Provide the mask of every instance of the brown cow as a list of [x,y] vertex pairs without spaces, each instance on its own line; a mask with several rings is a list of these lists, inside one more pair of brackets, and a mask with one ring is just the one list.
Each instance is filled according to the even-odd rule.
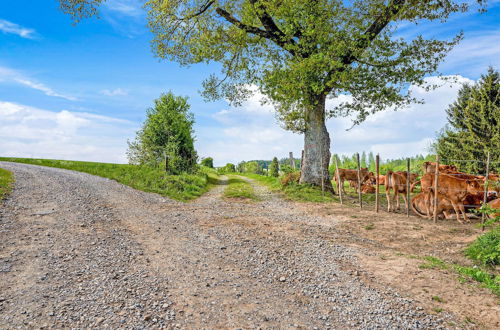
[[[436,163],[427,161],[422,164],[423,166],[424,173],[435,173]],[[453,165],[446,165],[440,164],[439,167],[439,172],[452,171],[457,171],[457,167]]]
[[[437,212],[438,218],[442,217],[446,219],[450,219],[452,217],[453,207],[449,200],[442,195],[438,193],[438,205]],[[425,205],[428,193],[420,193],[412,198],[411,205],[414,212],[418,215],[425,218],[427,217],[425,210],[426,205]],[[431,207],[435,206],[434,205],[434,201],[432,198]]]
[[[338,168],[338,176],[336,172],[335,176],[335,180],[337,184],[337,187],[340,183],[340,187],[345,195],[344,182],[346,180],[351,181],[355,183],[355,184],[357,188],[358,176],[357,170],[346,169]],[[361,167],[360,172],[361,183],[364,183],[369,176],[369,173],[367,168],[362,168]]]
[[[393,201],[390,195],[391,190],[395,191],[394,192],[394,198],[396,198],[396,202],[397,204],[396,208],[400,210],[400,205],[399,194],[401,193],[405,202],[405,207],[408,208],[407,193],[407,177],[408,173],[403,171],[397,172],[388,171],[385,177],[385,184],[386,196],[388,203],[388,211],[391,212],[393,208],[392,207]],[[410,173],[410,184],[416,182],[418,175],[414,173]]]
[[478,180],[461,179],[444,173],[439,175],[438,194],[441,194],[450,201],[456,214],[457,221],[461,222],[459,215],[461,213],[465,221],[469,222],[469,220],[465,212],[464,202],[468,195],[477,195],[482,193],[484,189]]
[[376,192],[376,190],[374,186],[369,184],[364,184],[362,187],[362,193],[368,193],[372,194]]
[[379,185],[384,185],[385,183],[385,175],[381,175],[381,173],[378,177]]
[[[488,203],[491,208],[498,210],[500,210],[500,202],[500,198],[498,198],[493,200]],[[491,218],[500,217],[500,211],[497,213],[489,214],[490,219]]]

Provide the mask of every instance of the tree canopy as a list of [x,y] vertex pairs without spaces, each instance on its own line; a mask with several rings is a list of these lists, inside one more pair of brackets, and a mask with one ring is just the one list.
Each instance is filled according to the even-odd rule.
[[485,174],[487,154],[489,151],[492,163],[490,168],[499,171],[500,167],[500,73],[496,70],[490,67],[487,73],[482,76],[476,84],[472,85],[466,84],[460,89],[457,99],[447,108],[448,124],[439,135],[434,147],[441,158],[456,165],[462,170],[474,173]]
[[165,161],[165,157],[167,157],[167,170],[172,173],[188,172],[192,170],[196,164],[197,156],[194,146],[194,134],[193,130],[194,118],[193,114],[188,111],[190,107],[185,97],[176,96],[171,92],[162,95],[154,101],[154,107],[147,110],[147,117],[142,127],[137,133],[134,141],[129,142],[129,148],[127,153],[130,163],[144,165],[157,166]]

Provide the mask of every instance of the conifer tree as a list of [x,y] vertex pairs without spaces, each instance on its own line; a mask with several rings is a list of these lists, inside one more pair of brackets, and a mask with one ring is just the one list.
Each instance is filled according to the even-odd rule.
[[[490,67],[487,73],[481,77],[477,83],[473,85],[465,84],[460,90],[456,101],[451,104],[446,111],[448,116],[448,123],[439,135],[434,147],[438,155],[444,160],[449,160],[461,170],[473,173],[485,173],[485,161],[487,153],[490,152],[491,162],[490,168],[497,173],[500,169],[500,75],[498,71]],[[454,160],[477,160],[475,161],[452,161]]]

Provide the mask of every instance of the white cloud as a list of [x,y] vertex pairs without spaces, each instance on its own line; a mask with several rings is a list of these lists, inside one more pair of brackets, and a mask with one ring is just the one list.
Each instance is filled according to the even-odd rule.
[[0,101],[0,144],[1,156],[45,158],[122,163],[126,162],[125,154],[127,138],[132,137],[136,128],[134,123],[115,118],[86,113],[63,110],[55,112],[14,103]]
[[7,34],[14,34],[27,39],[34,39],[35,35],[35,30],[23,27],[19,25],[6,20],[0,19],[0,31]]
[[106,89],[103,90],[102,89],[101,94],[112,97],[115,96],[124,96],[128,95],[128,92],[126,90],[119,88],[117,88],[112,90]]
[[77,98],[69,95],[59,93],[55,91],[51,88],[41,83],[32,80],[26,77],[21,73],[15,70],[10,69],[5,67],[0,67],[0,82],[12,82],[17,83],[36,90],[43,92],[45,95],[50,96],[62,98],[73,101],[77,101]]
[[440,67],[440,71],[455,72],[460,72],[460,74],[475,77],[486,72],[488,66],[492,66],[496,68],[500,67],[500,29],[495,30],[484,30],[480,32],[466,34],[464,40],[452,50]]
[[138,0],[109,0],[105,3],[105,7],[111,11],[116,12],[122,15],[127,16],[137,17],[138,16],[142,16],[144,13],[141,2]]
[[[374,114],[361,124],[347,131],[352,125],[352,118],[335,118],[328,120],[327,127],[330,133],[332,153],[347,154],[364,151],[379,153],[383,159],[404,157],[419,154],[427,154],[429,146],[436,133],[446,124],[446,108],[455,98],[462,83],[474,81],[457,75],[455,81],[444,83],[437,77],[426,78],[429,83],[440,83],[441,87],[429,92],[421,88],[411,87],[413,95],[424,100],[425,104],[415,104],[397,111],[388,110]],[[223,128],[214,127],[197,129],[198,138],[197,147],[201,157],[213,156],[216,165],[223,165],[227,162],[235,163],[242,160],[279,158],[287,156],[290,150],[298,157],[303,147],[303,136],[286,131],[279,127],[269,105],[262,107],[258,101],[261,97],[257,94],[240,108],[231,108],[220,111],[213,116]],[[331,106],[339,100],[327,100],[327,106]]]

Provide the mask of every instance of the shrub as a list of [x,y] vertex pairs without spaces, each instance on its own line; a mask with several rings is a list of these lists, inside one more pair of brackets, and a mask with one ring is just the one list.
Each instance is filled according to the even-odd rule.
[[276,177],[280,176],[279,175],[279,165],[277,157],[274,157],[270,165],[269,170],[269,176]]
[[293,183],[298,183],[300,178],[300,172],[290,172],[286,174],[285,174],[281,180],[282,185],[285,186],[286,186]]
[[465,254],[470,258],[479,262],[484,265],[489,265],[491,266],[500,265],[500,231],[499,227],[495,227],[494,229],[480,236],[465,250]]
[[215,167],[213,165],[213,158],[211,157],[206,157],[201,160],[200,165],[205,166],[211,168]]

